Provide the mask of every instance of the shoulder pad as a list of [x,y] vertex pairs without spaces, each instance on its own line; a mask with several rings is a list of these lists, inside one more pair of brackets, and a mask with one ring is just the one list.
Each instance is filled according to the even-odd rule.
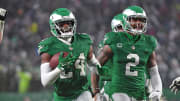
[[153,45],[154,51],[157,47],[157,40],[154,36],[150,36],[150,39]]
[[42,40],[38,45],[38,53],[40,54],[47,51],[49,46],[54,43],[52,42],[57,38],[55,37],[49,37],[47,38]]
[[157,47],[157,41],[155,37],[151,35],[146,35],[147,40],[149,41],[150,45],[152,45],[154,51]]
[[115,43],[118,38],[116,37],[121,33],[117,32],[119,33],[115,32],[109,32],[105,34],[103,44],[105,45],[109,45],[114,43],[114,41]]
[[92,45],[92,40],[90,36],[91,35],[89,35],[86,33],[81,33],[77,35],[79,36],[79,37],[83,39],[88,40],[88,43],[89,41]]
[[39,45],[47,45],[53,43],[53,40],[57,37],[50,37],[46,38],[40,41]]

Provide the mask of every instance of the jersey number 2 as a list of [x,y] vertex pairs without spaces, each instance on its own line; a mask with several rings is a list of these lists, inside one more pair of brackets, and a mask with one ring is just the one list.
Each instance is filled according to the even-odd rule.
[[137,66],[139,63],[139,56],[136,54],[134,54],[130,53],[127,57],[127,59],[131,59],[134,58],[135,60],[135,62],[129,62],[126,64],[126,68],[125,75],[130,76],[138,76],[138,71],[133,71],[129,70],[131,69],[131,67]]

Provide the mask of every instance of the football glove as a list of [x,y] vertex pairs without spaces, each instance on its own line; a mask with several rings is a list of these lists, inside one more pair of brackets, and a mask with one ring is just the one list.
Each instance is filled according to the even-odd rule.
[[63,57],[63,52],[61,52],[59,56],[59,63],[57,67],[60,69],[63,68],[68,67],[72,67],[73,66],[75,61],[75,57],[73,57],[71,52],[65,57]]
[[171,91],[176,94],[180,89],[180,77],[177,77],[177,78],[173,80],[172,84],[170,86]]
[[149,98],[153,101],[160,101],[160,100],[162,93],[159,91],[152,91],[149,96]]
[[7,14],[7,10],[3,9],[4,8],[0,8],[0,20],[3,21],[5,20]]

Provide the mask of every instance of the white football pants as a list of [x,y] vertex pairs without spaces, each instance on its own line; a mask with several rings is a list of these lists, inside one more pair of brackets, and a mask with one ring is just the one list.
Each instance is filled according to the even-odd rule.
[[130,98],[127,94],[123,93],[115,93],[112,95],[113,101],[147,101],[145,100],[136,100],[135,98],[131,97]]
[[76,97],[78,98],[72,101],[93,101],[93,99],[91,93],[89,91],[85,91],[81,93],[80,96]]

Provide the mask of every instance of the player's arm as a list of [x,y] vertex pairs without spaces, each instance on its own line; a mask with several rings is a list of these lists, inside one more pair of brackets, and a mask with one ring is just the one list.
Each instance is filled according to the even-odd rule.
[[5,21],[6,16],[7,12],[5,9],[1,8],[0,9],[0,44],[3,38],[3,34]]
[[96,58],[93,52],[93,48],[91,45],[89,50],[88,57],[88,63],[90,71],[98,74],[97,66],[100,66],[100,64],[98,60]]
[[153,90],[149,97],[154,99],[158,99],[159,100],[162,94],[162,83],[159,72],[158,73],[158,68],[157,64],[155,51],[154,50],[149,58],[148,63],[147,67],[148,65],[148,69],[150,74],[150,78],[152,85]]
[[[106,61],[108,61],[109,58],[111,58],[112,54],[111,48],[107,45],[105,45],[100,53],[97,58],[98,60],[101,65],[104,65]],[[98,84],[99,80],[99,75],[96,73],[92,73],[91,76],[91,81],[93,89],[93,93],[95,96],[95,100],[97,95],[100,91]]]
[[97,58],[99,62],[102,66],[107,62],[109,58],[111,58],[113,54],[111,48],[110,49],[109,45],[105,45],[100,53]]
[[[99,78],[97,76],[98,74],[98,69],[97,69],[99,65],[100,67],[99,61],[98,61],[93,53],[93,49],[91,45],[88,56],[88,62],[89,68],[91,72],[91,78],[92,89],[95,89],[98,88],[98,85],[95,84],[99,84],[97,82]],[[92,80],[92,76],[93,77],[96,76],[96,78],[93,78]],[[94,90],[93,91],[93,95],[95,93]]]
[[47,53],[42,53],[41,56],[41,64],[40,68],[41,72],[41,82],[44,87],[46,87],[46,86],[54,83],[57,79],[58,78],[61,71],[59,68],[54,68],[56,69],[51,70],[49,62],[51,58],[51,56]]

